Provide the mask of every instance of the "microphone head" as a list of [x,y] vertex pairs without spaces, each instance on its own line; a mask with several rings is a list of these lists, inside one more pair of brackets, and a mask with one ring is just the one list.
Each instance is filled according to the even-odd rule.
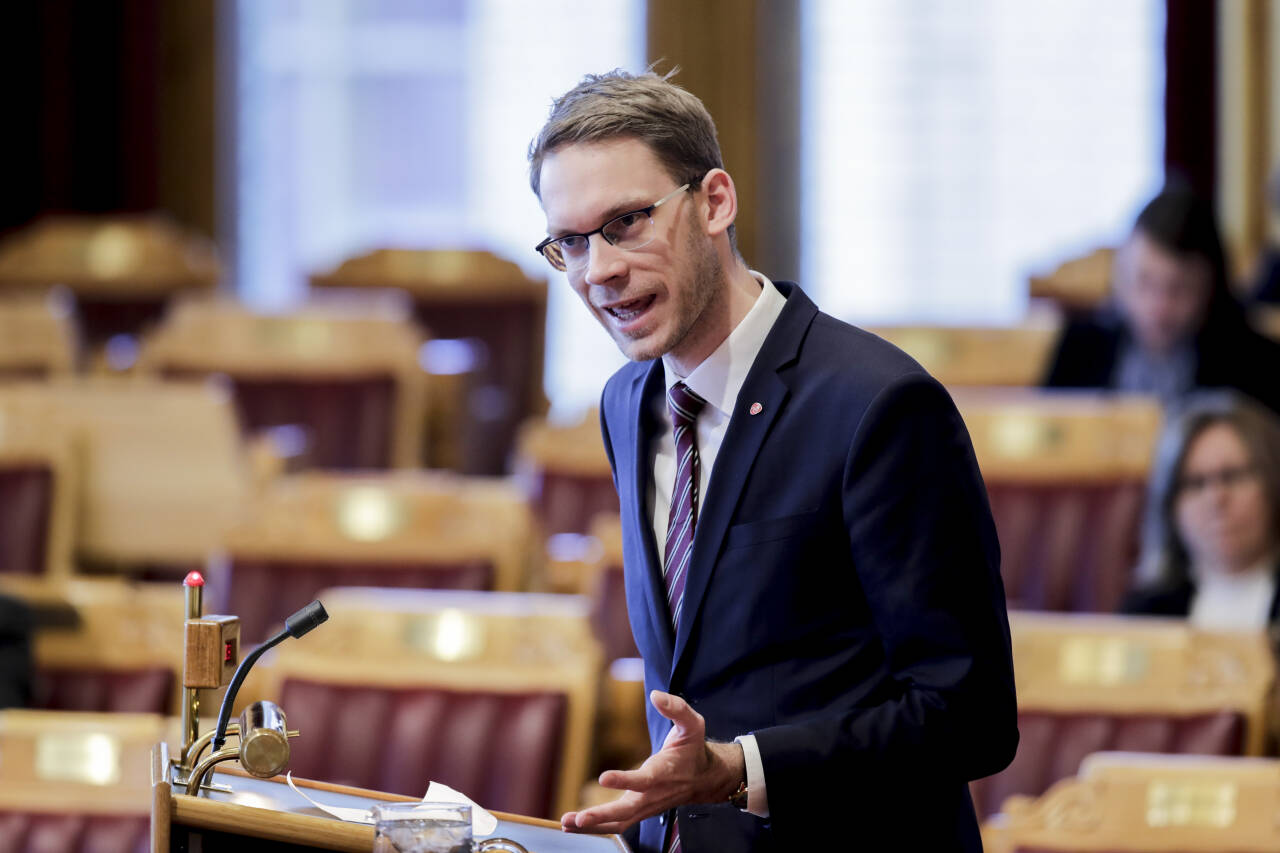
[[290,616],[285,621],[285,633],[294,638],[298,638],[304,635],[317,626],[327,621],[328,615],[320,601],[315,600]]

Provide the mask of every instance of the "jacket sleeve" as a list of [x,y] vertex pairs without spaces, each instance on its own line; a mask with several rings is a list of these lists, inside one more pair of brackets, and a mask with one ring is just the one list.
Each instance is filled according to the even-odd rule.
[[886,386],[868,408],[853,437],[842,478],[842,507],[852,561],[883,645],[886,690],[877,691],[877,702],[755,732],[768,784],[770,809],[776,819],[799,815],[832,794],[832,781],[837,779],[840,800],[859,793],[877,796],[876,787],[895,782],[957,785],[1002,770],[1012,759],[1018,739],[1013,671],[997,540],[986,496],[966,430],[950,398],[938,383],[923,373],[911,373]]

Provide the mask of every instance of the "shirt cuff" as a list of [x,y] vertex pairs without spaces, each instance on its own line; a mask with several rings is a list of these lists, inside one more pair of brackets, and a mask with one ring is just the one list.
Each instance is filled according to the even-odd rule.
[[743,750],[748,788],[747,807],[746,811],[761,818],[769,818],[769,812],[763,765],[756,739],[752,733],[735,738],[735,742],[739,744]]

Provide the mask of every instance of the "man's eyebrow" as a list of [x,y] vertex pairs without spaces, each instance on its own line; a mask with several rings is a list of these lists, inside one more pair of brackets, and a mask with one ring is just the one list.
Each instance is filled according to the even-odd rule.
[[[619,216],[648,208],[651,204],[632,200],[615,204],[600,214],[596,228],[602,227],[606,223]],[[556,239],[561,237],[584,233],[565,228],[548,229],[548,235]]]

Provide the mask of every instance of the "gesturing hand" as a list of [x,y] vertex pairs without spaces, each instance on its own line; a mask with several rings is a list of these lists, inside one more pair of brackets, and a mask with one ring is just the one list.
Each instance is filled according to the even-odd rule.
[[640,820],[662,813],[675,806],[695,803],[724,802],[736,789],[745,772],[742,748],[736,743],[722,744],[706,742],[704,718],[679,697],[655,689],[649,697],[654,708],[674,724],[660,750],[652,755],[637,769],[630,771],[608,770],[599,777],[600,786],[627,792],[614,801],[561,816],[562,828],[568,831],[620,832]]

